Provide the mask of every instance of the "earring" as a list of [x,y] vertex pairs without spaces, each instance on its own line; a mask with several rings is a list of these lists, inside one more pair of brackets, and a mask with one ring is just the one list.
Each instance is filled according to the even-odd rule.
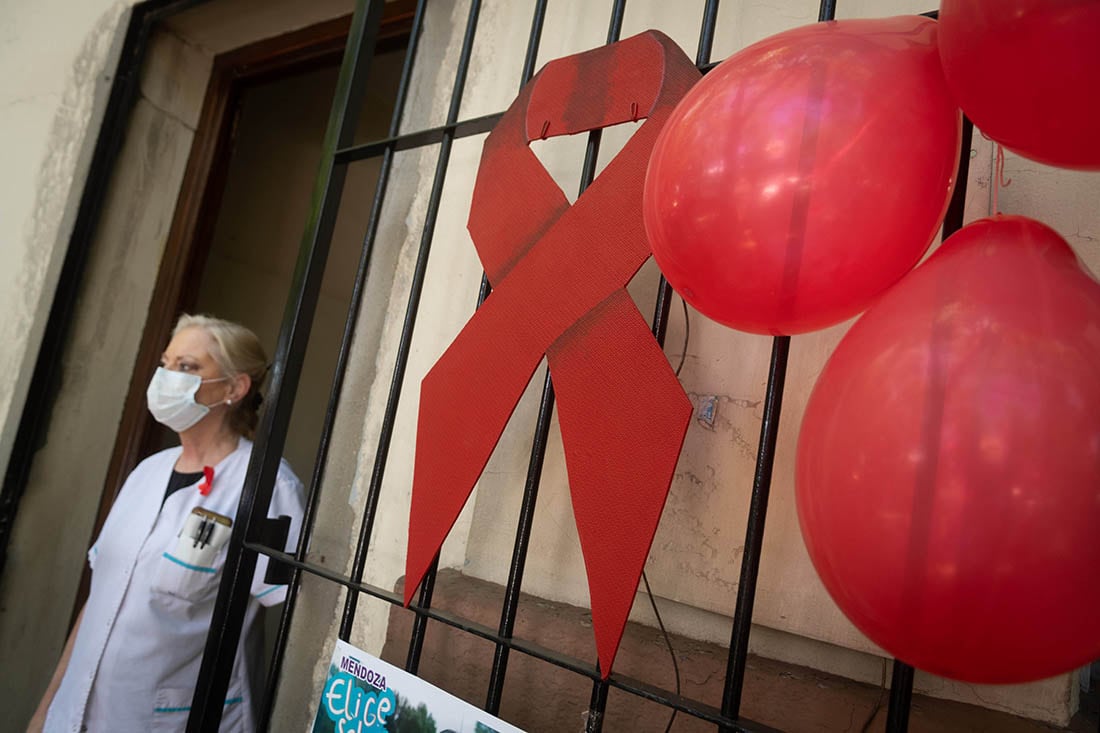
[[233,403],[233,400],[231,399],[227,399],[226,401],[226,405],[230,405],[230,407]]

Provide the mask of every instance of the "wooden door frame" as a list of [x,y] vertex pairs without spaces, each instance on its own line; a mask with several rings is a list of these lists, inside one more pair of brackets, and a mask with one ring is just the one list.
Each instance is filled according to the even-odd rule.
[[[164,250],[100,500],[91,538],[97,538],[126,476],[156,447],[158,427],[147,411],[145,395],[148,377],[154,370],[179,314],[194,308],[223,197],[243,93],[251,86],[341,63],[351,19],[350,14],[235,49],[215,57],[207,89]],[[414,0],[396,0],[386,3],[377,50],[378,54],[405,45],[412,26],[415,4]],[[85,566],[74,604],[70,627],[83,607],[90,589],[90,569]]]

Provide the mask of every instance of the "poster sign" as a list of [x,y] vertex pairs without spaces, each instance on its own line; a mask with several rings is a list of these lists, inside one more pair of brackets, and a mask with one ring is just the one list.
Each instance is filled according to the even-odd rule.
[[348,643],[337,640],[312,733],[523,733],[523,731],[408,673],[356,648]]

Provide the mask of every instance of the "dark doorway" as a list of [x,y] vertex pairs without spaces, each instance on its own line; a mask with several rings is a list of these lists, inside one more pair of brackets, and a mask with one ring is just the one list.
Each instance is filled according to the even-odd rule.
[[[145,389],[180,312],[209,313],[245,324],[257,333],[271,357],[274,349],[310,204],[310,198],[350,20],[345,16],[226,53],[216,59],[156,285],[93,533],[97,536],[124,478],[141,459],[175,442],[175,435],[152,420],[145,407]],[[369,163],[349,175],[322,291],[320,313],[314,331],[285,456],[295,471],[307,481],[313,465],[360,249],[378,172]],[[394,2],[389,6],[356,139],[384,137],[390,117],[411,22],[411,2]],[[73,619],[87,597],[90,575],[86,568],[74,606]]]

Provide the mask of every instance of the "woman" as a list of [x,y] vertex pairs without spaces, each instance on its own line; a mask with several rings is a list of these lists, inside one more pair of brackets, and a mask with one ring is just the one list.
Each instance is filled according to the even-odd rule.
[[[181,445],[155,454],[138,465],[127,479],[88,557],[93,571],[90,593],[29,730],[117,733],[184,730],[194,690],[230,535],[250,454],[267,361],[256,335],[238,324],[206,316],[181,316],[147,391],[148,406],[155,419],[178,433]],[[287,588],[263,582],[268,559],[261,555],[251,588],[251,597],[223,714],[221,731],[253,731],[252,688],[257,681],[262,641],[259,609],[284,601]],[[302,484],[283,461],[276,480],[269,516],[291,515],[290,547],[296,543],[302,509]]]

